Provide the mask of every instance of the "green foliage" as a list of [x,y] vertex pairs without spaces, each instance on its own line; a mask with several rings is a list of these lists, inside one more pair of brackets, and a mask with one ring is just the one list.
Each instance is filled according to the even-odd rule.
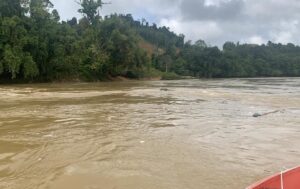
[[30,0],[29,4],[30,14],[31,18],[40,23],[40,24],[44,24],[41,22],[49,20],[51,16],[52,15],[48,12],[49,10],[49,9],[53,8],[53,5],[50,0]]
[[0,61],[0,76],[4,71],[4,66],[2,61]]
[[8,72],[11,74],[11,78],[14,79],[16,78],[18,73],[19,73],[22,61],[21,57],[20,56],[20,51],[19,51],[16,49],[11,49],[11,47],[10,46],[6,46],[4,52],[3,62],[5,66],[6,67]]
[[51,16],[52,14],[52,19],[57,22],[59,22],[60,18],[58,11],[55,9],[53,10]]
[[91,81],[104,80],[108,78],[120,76],[137,79],[144,78],[162,77],[164,79],[178,79],[181,75],[207,78],[224,77],[300,76],[300,47],[291,43],[285,45],[269,42],[265,45],[237,44],[230,42],[225,43],[222,50],[216,47],[209,47],[204,40],[198,40],[194,44],[190,41],[184,42],[185,36],[176,34],[166,27],[159,27],[155,24],[149,24],[144,18],[140,21],[134,20],[132,15],[112,15],[101,18],[98,11],[104,3],[100,0],[83,0],[79,2],[81,6],[79,12],[85,16],[78,20],[74,18],[66,22],[60,21],[60,17],[50,0],[0,0],[0,80],[39,81],[44,81],[81,79]]
[[169,72],[167,73],[163,73],[162,75],[162,79],[165,80],[174,80],[181,79],[181,77],[180,76],[173,72]]
[[24,9],[24,4],[25,4],[27,0],[1,0],[0,3],[0,17],[8,17],[17,16],[21,17],[26,11],[25,7]]
[[229,51],[233,51],[236,47],[235,43],[231,42],[226,42],[223,46],[223,50],[227,52]]
[[98,9],[102,7],[103,3],[102,0],[81,0],[80,5],[81,5],[81,9],[80,7],[79,12],[84,14],[89,21],[91,23],[95,23],[96,20],[100,18],[98,11]]
[[187,44],[181,53],[183,57],[187,62],[187,69],[190,73],[190,75],[197,77],[204,77],[208,78],[215,77],[268,77],[291,76],[299,76],[300,70],[299,71],[300,57],[300,47],[292,44],[283,45],[281,44],[276,44],[269,42],[268,45],[260,45],[245,44],[241,45],[230,42],[226,42],[223,47],[223,52],[214,47],[199,48],[199,45],[195,44],[196,45]]
[[186,71],[187,61],[181,57],[180,57],[178,58],[177,58],[172,66],[172,69],[170,69],[176,73],[176,74],[181,75],[189,75],[187,69]]
[[23,57],[24,71],[24,77],[25,79],[29,79],[29,78],[31,79],[35,77],[39,74],[39,72],[38,68],[36,64],[33,60],[33,59],[29,53],[28,53]]
[[207,48],[208,47],[205,41],[203,40],[200,40],[196,41],[194,45],[200,48]]

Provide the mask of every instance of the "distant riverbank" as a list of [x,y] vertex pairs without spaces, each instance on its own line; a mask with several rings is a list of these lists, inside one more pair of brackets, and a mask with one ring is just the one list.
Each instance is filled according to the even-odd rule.
[[17,79],[13,80],[9,79],[4,80],[0,80],[0,84],[28,84],[33,83],[31,84],[38,83],[74,83],[79,82],[77,83],[84,82],[92,82],[90,83],[97,82],[106,82],[125,81],[150,81],[169,80],[181,80],[192,79],[196,79],[195,77],[189,76],[181,76],[174,73],[163,73],[161,74],[157,74],[152,77],[135,78],[122,76],[109,76],[105,77],[100,80],[91,80],[89,81],[85,79],[75,78],[68,78],[57,80],[31,80]]

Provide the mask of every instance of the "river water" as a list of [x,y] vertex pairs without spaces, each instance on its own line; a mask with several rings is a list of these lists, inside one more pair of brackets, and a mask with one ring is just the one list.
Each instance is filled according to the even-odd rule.
[[[243,189],[248,185],[264,177],[284,169],[300,165],[300,78],[271,78],[265,79],[190,80],[176,81],[142,81],[102,83],[11,85],[0,85],[0,188],[7,189],[222,189]],[[255,113],[264,113],[279,110],[281,111],[258,118],[251,117]]]

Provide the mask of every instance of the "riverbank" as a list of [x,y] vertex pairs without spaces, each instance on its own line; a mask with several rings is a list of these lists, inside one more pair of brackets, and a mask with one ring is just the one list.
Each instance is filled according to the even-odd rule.
[[4,80],[0,80],[0,84],[24,84],[45,83],[74,83],[89,82],[93,83],[94,82],[106,82],[127,81],[149,81],[170,80],[178,80],[195,79],[194,77],[190,76],[181,76],[174,73],[158,73],[160,74],[155,73],[157,74],[152,74],[153,76],[137,78],[122,76],[107,76],[105,77],[100,80],[88,80],[81,78],[77,77],[60,79],[58,80],[31,80],[17,79],[13,80],[9,79]]

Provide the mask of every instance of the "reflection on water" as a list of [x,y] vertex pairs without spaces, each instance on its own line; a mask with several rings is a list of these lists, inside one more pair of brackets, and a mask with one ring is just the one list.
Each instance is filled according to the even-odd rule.
[[[0,188],[15,189],[151,189],[182,189],[186,188],[197,189],[242,189],[254,181],[286,167],[292,167],[300,164],[300,127],[300,78],[272,78],[267,79],[190,80],[180,81],[162,81],[78,84],[52,84],[30,85],[0,86]],[[252,114],[268,112],[281,109],[279,113],[253,119]]]

